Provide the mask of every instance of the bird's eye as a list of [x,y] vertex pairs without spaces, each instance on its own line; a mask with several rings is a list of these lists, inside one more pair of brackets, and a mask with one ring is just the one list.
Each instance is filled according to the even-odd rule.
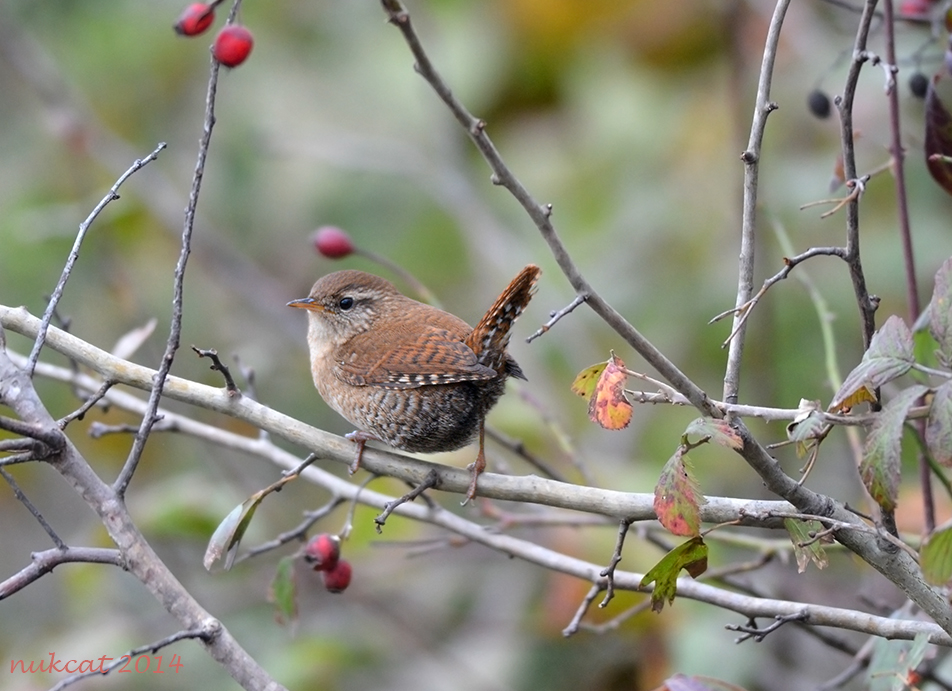
[[338,305],[339,309],[343,311],[348,311],[353,307],[355,302],[353,298],[348,296],[340,298]]

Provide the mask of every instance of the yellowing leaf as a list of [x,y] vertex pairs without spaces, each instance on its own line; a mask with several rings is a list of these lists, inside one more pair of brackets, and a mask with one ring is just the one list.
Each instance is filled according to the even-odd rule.
[[813,520],[806,521],[788,518],[783,521],[793,542],[799,573],[803,573],[811,561],[821,570],[828,565],[828,559],[823,548],[821,540],[816,539],[816,535],[824,530],[820,522]]
[[655,583],[651,598],[653,612],[659,612],[663,609],[665,602],[672,603],[676,593],[676,582],[681,569],[686,570],[694,579],[706,572],[707,566],[708,548],[701,537],[695,537],[676,547],[663,557],[660,562],[647,572],[640,583],[641,588]]
[[581,371],[576,377],[571,387],[572,392],[588,400],[590,399],[594,391],[599,378],[606,367],[608,363],[604,362],[589,367]]
[[680,448],[665,465],[655,489],[655,496],[653,505],[656,515],[664,527],[675,535],[692,537],[699,535],[701,522],[698,508],[706,502],[693,475],[693,470],[684,451],[684,446]]
[[721,445],[736,450],[743,448],[743,440],[734,428],[726,420],[702,417],[696,419],[689,424],[685,431],[685,435],[697,435],[703,438],[707,438]]
[[627,379],[627,372],[623,361],[613,354],[599,377],[593,394],[590,399],[589,414],[590,419],[606,429],[617,430],[627,427],[632,417],[632,407],[625,395],[624,389]]
[[849,373],[828,408],[833,412],[852,407],[861,402],[872,402],[876,400],[875,391],[884,384],[906,373],[911,367],[914,361],[912,332],[900,317],[894,315],[889,317],[880,329],[874,334],[869,347],[858,366]]

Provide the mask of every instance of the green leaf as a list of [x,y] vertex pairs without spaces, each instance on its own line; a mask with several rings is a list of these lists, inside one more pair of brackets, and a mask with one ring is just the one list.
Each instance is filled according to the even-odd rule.
[[708,548],[701,537],[695,537],[690,540],[674,548],[668,553],[649,571],[644,576],[640,584],[642,588],[655,583],[651,598],[653,612],[659,612],[663,609],[665,602],[672,603],[676,593],[676,582],[681,569],[686,570],[694,579],[706,572],[707,566]]
[[878,638],[875,642],[867,673],[868,691],[905,691],[912,687],[907,683],[911,674],[923,660],[929,644],[928,634],[919,632],[912,641],[904,640],[889,640]]
[[825,529],[820,522],[813,520],[808,521],[790,518],[786,518],[784,522],[793,543],[799,573],[803,573],[811,561],[816,565],[819,570],[828,566],[828,559],[822,544],[822,540],[815,537]]
[[690,537],[700,535],[700,522],[699,509],[706,501],[693,474],[693,470],[682,445],[665,465],[655,489],[654,508],[656,515],[664,527],[675,535]]
[[929,330],[939,347],[939,359],[947,367],[952,361],[952,258],[945,261],[935,275],[934,291],[929,307]]
[[296,573],[294,567],[296,560],[294,556],[286,556],[279,561],[270,587],[269,600],[276,605],[275,618],[279,624],[295,624],[298,618],[298,611],[296,593]]
[[944,466],[952,466],[952,382],[946,382],[936,389],[931,405],[930,411],[925,430],[925,441],[930,453],[936,461]]
[[860,363],[846,378],[830,404],[829,410],[836,411],[852,407],[864,401],[872,402],[876,400],[875,391],[884,384],[897,378],[907,372],[914,362],[912,332],[900,317],[894,315],[889,317],[883,325],[874,335],[869,346]]
[[685,430],[685,436],[696,435],[702,438],[708,438],[721,445],[736,450],[743,448],[743,440],[737,432],[726,420],[703,417],[692,421]]
[[895,509],[900,479],[901,443],[904,422],[909,410],[928,389],[919,384],[904,390],[886,405],[878,415],[867,436],[864,457],[860,464],[860,475],[868,492],[884,511],[890,512]]
[[248,527],[258,506],[264,497],[266,493],[258,492],[241,504],[235,507],[218,526],[210,539],[203,561],[205,568],[209,571],[213,564],[221,558],[224,553],[226,556],[224,569],[229,570],[233,564],[240,541]]
[[571,387],[572,392],[590,401],[590,399],[595,390],[596,385],[601,375],[608,363],[604,362],[589,367],[581,371],[576,377]]
[[952,580],[952,522],[946,522],[925,539],[920,549],[920,566],[926,581],[934,585],[943,585]]

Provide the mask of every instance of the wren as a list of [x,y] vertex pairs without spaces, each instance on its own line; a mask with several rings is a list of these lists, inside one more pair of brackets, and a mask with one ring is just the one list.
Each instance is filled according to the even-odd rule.
[[430,453],[456,450],[478,439],[479,448],[467,494],[467,501],[475,498],[477,478],[485,469],[484,424],[486,415],[503,393],[507,377],[526,378],[507,350],[511,327],[531,299],[541,269],[529,264],[515,277],[474,328],[455,315],[404,296],[387,280],[356,270],[337,271],[318,279],[307,298],[290,301],[287,306],[308,310],[308,341],[313,381],[324,401],[358,429],[346,436],[357,444],[351,474],[358,469],[365,442],[375,440],[404,451]]

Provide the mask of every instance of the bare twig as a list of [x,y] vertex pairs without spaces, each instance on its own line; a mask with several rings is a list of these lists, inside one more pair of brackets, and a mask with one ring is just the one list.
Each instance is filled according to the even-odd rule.
[[[50,691],[59,691],[83,679],[93,676],[103,676],[143,654],[149,652],[153,654],[159,650],[181,640],[188,639],[200,639],[204,641],[210,641],[217,634],[217,630],[221,626],[215,621],[209,621],[203,626],[194,630],[182,631],[146,645],[135,648],[115,658],[104,657],[100,666],[94,670],[73,675],[58,682]],[[110,664],[104,666],[105,660],[111,660]]]
[[[113,485],[119,497],[123,498],[141,457],[155,420],[155,412],[158,408],[165,382],[180,344],[181,328],[183,312],[185,270],[191,249],[191,241],[200,191],[213,128],[215,123],[215,103],[220,65],[216,59],[212,58],[206,98],[203,132],[200,142],[188,203],[186,207],[180,254],[174,273],[171,325],[166,348],[151,389],[148,412],[144,416],[126,461]],[[233,18],[241,0],[235,2],[231,12]]]
[[92,224],[106,206],[111,202],[119,199],[118,191],[122,184],[132,175],[146,165],[157,158],[159,152],[166,148],[166,144],[162,141],[152,153],[142,159],[137,159],[117,180],[103,199],[98,203],[80,227],[59,280],[50,297],[42,319],[42,326],[37,335],[26,369],[28,374],[32,374],[46,338],[46,333],[65,287],[78,258],[81,246]]
[[562,309],[550,313],[550,320],[547,322],[535,332],[526,338],[526,343],[530,343],[537,338],[548,332],[556,323],[576,308],[587,300],[587,296],[579,294],[575,297],[571,303]]
[[748,145],[741,157],[745,167],[743,207],[737,293],[735,304],[738,310],[735,314],[724,380],[723,400],[728,403],[738,403],[740,372],[746,328],[746,319],[740,307],[748,303],[753,289],[753,279],[755,263],[755,235],[760,153],[768,116],[778,106],[770,100],[770,91],[776,54],[782,25],[790,0],[779,0],[776,4],[767,33]]
[[16,497],[28,510],[43,528],[58,549],[63,550],[67,549],[65,542],[61,539],[34,504],[28,499],[14,479],[3,467],[0,467],[0,475],[10,486]]
[[222,363],[216,349],[200,349],[193,345],[192,349],[200,358],[208,358],[212,360],[211,370],[220,372],[226,384],[226,390],[230,396],[240,396],[241,392],[236,385],[228,367]]
[[57,539],[57,547],[39,552],[31,553],[31,564],[12,576],[0,583],[0,601],[24,588],[48,573],[52,572],[57,565],[68,563],[91,563],[108,564],[124,568],[124,559],[117,549],[86,547],[68,547]]

